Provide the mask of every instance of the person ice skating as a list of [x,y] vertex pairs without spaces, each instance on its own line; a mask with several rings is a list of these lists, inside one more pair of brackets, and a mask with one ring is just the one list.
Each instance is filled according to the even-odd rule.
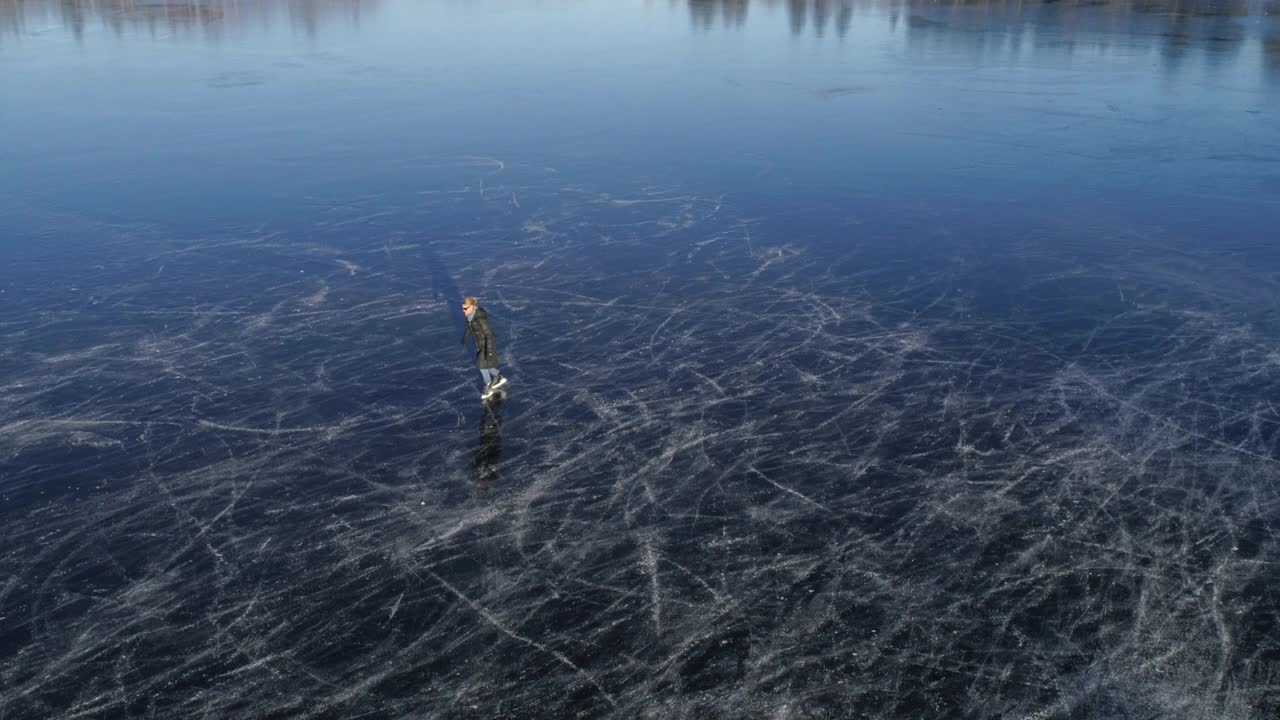
[[467,296],[462,304],[466,325],[460,344],[465,348],[467,336],[470,335],[475,343],[477,364],[485,384],[481,398],[487,400],[493,396],[494,392],[507,383],[498,370],[498,359],[496,349],[496,342],[485,310],[478,306],[477,297]]

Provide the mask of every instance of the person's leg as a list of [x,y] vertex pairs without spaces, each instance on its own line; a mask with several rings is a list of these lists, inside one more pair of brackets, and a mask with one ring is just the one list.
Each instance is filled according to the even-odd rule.
[[493,371],[493,379],[491,387],[496,390],[506,384],[507,380],[500,373],[496,367]]
[[480,371],[486,387],[487,389],[493,382],[498,373],[496,369],[486,368],[481,368]]

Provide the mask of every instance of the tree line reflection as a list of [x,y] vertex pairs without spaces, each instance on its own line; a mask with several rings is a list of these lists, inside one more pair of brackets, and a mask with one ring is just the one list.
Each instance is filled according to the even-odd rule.
[[[1189,52],[1204,52],[1210,63],[1233,59],[1252,37],[1257,37],[1267,69],[1280,74],[1280,0],[950,0],[944,4],[929,0],[670,0],[673,7],[686,6],[692,28],[701,32],[742,29],[753,16],[757,22],[785,24],[791,34],[845,40],[859,20],[882,32],[886,19],[892,32],[901,31],[909,43],[932,43],[962,46],[982,52],[1020,47],[1028,38],[1035,47],[1158,47],[1165,65],[1176,67]],[[197,30],[213,40],[240,31],[286,22],[297,32],[313,36],[326,26],[358,27],[362,19],[378,11],[381,0],[0,0],[0,36],[42,33],[57,25],[79,38],[95,23],[117,34],[139,30],[156,34]],[[429,16],[433,7],[424,0],[419,10]]]
[[47,31],[51,24],[60,25],[79,40],[91,25],[98,25],[115,34],[141,31],[155,34],[198,30],[211,37],[233,34],[237,31],[272,25],[283,20],[300,33],[313,36],[325,26],[335,24],[345,28],[359,25],[363,17],[377,10],[379,0],[279,0],[263,2],[252,0],[0,0],[0,34],[37,34]]
[[858,17],[878,24],[888,20],[891,30],[902,30],[908,42],[937,42],[981,48],[995,44],[1006,48],[1030,37],[1039,46],[1071,47],[1077,44],[1094,48],[1157,46],[1166,64],[1175,65],[1191,50],[1206,51],[1211,63],[1233,58],[1254,34],[1258,36],[1266,64],[1272,71],[1280,71],[1280,3],[1270,0],[1144,0],[951,0],[945,4],[928,0],[672,0],[687,4],[692,27],[701,31],[743,28],[753,9],[767,19],[784,16],[791,34],[845,39]]

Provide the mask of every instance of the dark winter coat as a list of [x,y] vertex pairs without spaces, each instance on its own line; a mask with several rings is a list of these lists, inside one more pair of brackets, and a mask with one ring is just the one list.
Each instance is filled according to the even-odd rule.
[[477,366],[481,369],[496,369],[498,365],[498,358],[495,338],[489,323],[487,313],[482,307],[477,307],[470,320],[466,320],[466,328],[461,340],[464,347],[469,334],[475,342],[476,350]]

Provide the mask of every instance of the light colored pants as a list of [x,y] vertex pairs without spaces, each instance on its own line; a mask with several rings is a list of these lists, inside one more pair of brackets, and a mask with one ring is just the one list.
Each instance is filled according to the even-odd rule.
[[481,368],[480,372],[485,383],[486,387],[491,383],[499,376],[499,372],[497,368]]

